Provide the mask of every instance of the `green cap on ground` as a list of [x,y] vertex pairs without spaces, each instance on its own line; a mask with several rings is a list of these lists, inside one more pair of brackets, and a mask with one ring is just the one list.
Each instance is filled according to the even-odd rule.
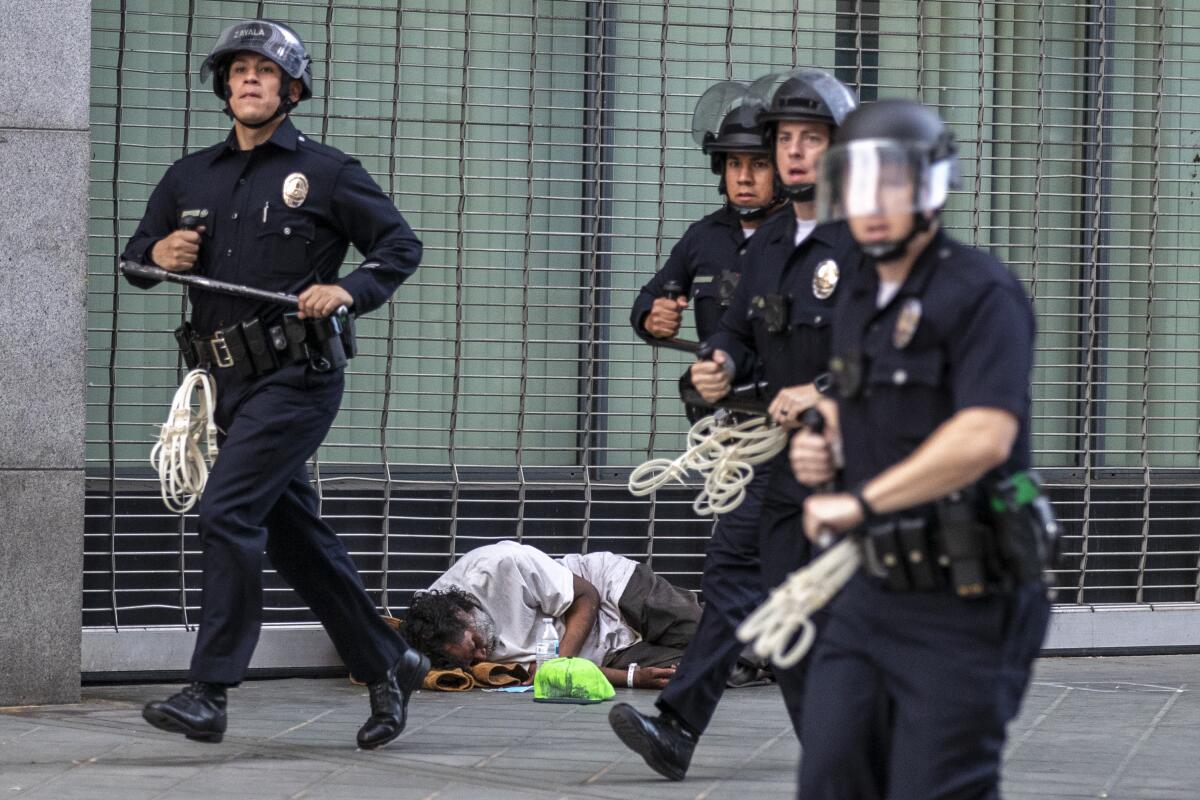
[[534,702],[569,703],[581,704],[598,703],[615,697],[615,691],[598,666],[587,659],[563,657],[549,660],[537,669],[534,679]]

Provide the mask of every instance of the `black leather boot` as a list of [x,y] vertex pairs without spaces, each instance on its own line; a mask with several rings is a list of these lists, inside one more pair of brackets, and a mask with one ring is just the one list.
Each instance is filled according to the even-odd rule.
[[357,737],[358,746],[363,749],[375,749],[395,739],[404,729],[406,722],[407,706],[411,693],[421,686],[423,680],[430,667],[429,659],[411,648],[401,656],[384,679],[368,684],[368,689],[372,714],[358,732]]
[[627,703],[618,703],[610,710],[609,721],[613,730],[625,745],[643,757],[647,765],[663,776],[674,781],[680,781],[684,779],[699,736],[674,715],[665,712],[653,717],[643,714]]
[[153,726],[165,731],[184,734],[188,739],[214,743],[221,742],[227,726],[226,707],[227,700],[225,686],[201,682],[195,682],[166,700],[147,703],[143,710],[143,718]]

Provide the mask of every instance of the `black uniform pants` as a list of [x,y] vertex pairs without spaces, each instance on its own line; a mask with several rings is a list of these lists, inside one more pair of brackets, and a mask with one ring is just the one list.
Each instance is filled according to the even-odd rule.
[[[763,590],[767,593],[785,581],[790,574],[808,564],[813,555],[812,547],[803,530],[803,506],[793,498],[783,498],[771,492],[765,501],[760,525],[761,575]],[[798,664],[786,669],[774,665],[774,673],[781,690],[794,729],[802,744],[807,745],[801,735],[802,730],[801,721],[809,658],[805,657]],[[818,613],[813,619],[819,631],[823,623],[823,614]]]
[[759,521],[770,470],[761,467],[747,488],[746,498],[740,506],[719,519],[707,547],[701,582],[704,605],[698,627],[673,676],[656,701],[658,709],[672,713],[697,732],[705,730],[726,687],[726,683],[744,647],[735,634],[737,626],[765,600],[760,573],[760,540]]
[[[809,662],[799,796],[806,800],[951,800],[999,800],[1000,765],[1007,723],[1016,717],[1049,621],[1049,603],[1042,585],[1027,585],[1008,595],[966,600],[947,592],[890,592],[860,571],[834,599]],[[886,736],[878,737],[879,709],[884,704],[889,708]]]
[[190,680],[232,685],[242,681],[259,636],[262,619],[264,549],[275,569],[319,618],[351,673],[368,683],[383,678],[408,646],[383,620],[368,595],[343,543],[318,514],[318,498],[308,479],[306,460],[317,450],[337,414],[345,384],[341,370],[318,374],[303,364],[288,366],[258,380],[244,381],[219,370],[216,422],[225,433],[199,505],[199,531],[204,559],[200,627],[189,674]]

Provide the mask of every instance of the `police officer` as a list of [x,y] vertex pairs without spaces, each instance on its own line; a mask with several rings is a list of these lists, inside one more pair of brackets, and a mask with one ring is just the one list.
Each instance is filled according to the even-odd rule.
[[[772,214],[781,212],[785,205],[777,197],[772,149],[756,119],[763,106],[744,84],[728,81],[713,85],[698,101],[693,117],[693,134],[720,179],[718,191],[727,197],[726,205],[691,225],[673,249],[667,263],[642,289],[631,311],[631,325],[645,339],[676,336],[690,296],[693,303],[697,333],[703,341],[716,334],[721,317],[742,275],[745,249],[757,228]],[[695,741],[687,732],[705,730],[743,649],[734,634],[735,626],[765,599],[759,581],[757,524],[769,470],[760,469],[748,487],[742,504],[719,519],[708,545],[701,584],[706,604],[696,632],[656,703],[663,715],[653,720],[624,702],[613,707],[608,719],[623,742],[644,755],[651,767],[673,781],[684,778]],[[663,756],[657,747],[646,745],[646,737],[653,737],[671,753]],[[664,296],[671,282],[680,290],[678,298]]]
[[[319,504],[305,467],[332,424],[343,396],[344,330],[331,315],[343,305],[360,316],[378,308],[418,266],[422,247],[405,220],[357,161],[298,132],[287,114],[312,93],[311,61],[301,40],[289,26],[268,20],[244,20],[225,29],[201,69],[234,124],[224,141],[173,163],[152,193],[146,213],[124,252],[125,259],[271,290],[299,293],[299,314],[284,317],[279,306],[191,291],[192,319],[178,334],[188,362],[208,367],[217,385],[216,423],[222,431],[220,450],[199,505],[199,530],[204,556],[202,611],[187,687],[165,701],[148,703],[142,714],[153,726],[201,741],[220,742],[226,727],[226,688],[243,680],[262,625],[262,553],[319,617],[351,672],[369,685],[371,716],[358,732],[358,746],[371,749],[394,739],[404,728],[408,697],[428,669],[428,662],[401,639],[378,615],[342,542],[318,514]],[[362,265],[339,280],[337,273],[350,242],[365,256]],[[132,280],[143,289],[154,282]]]
[[[678,332],[690,298],[694,305],[697,334],[704,341],[716,332],[720,317],[730,301],[741,274],[743,255],[752,235],[768,216],[784,207],[777,196],[771,146],[765,141],[756,119],[762,104],[741,82],[723,81],[709,88],[698,101],[693,116],[693,137],[710,160],[712,172],[720,177],[717,190],[727,199],[723,207],[692,224],[673,248],[666,263],[641,290],[632,307],[630,321],[636,333],[644,339],[674,337]],[[668,297],[667,286],[673,283],[678,297]]]
[[[800,415],[815,403],[824,384],[829,354],[829,328],[843,276],[854,271],[861,258],[844,224],[816,226],[814,196],[817,165],[841,119],[857,105],[853,93],[828,73],[808,67],[759,78],[751,89],[764,105],[756,117],[773,149],[779,190],[790,199],[789,210],[769,218],[755,233],[742,259],[748,265],[710,342],[716,348],[711,360],[696,361],[690,371],[693,383],[707,401],[716,401],[728,392],[733,380],[754,376],[759,361],[773,397],[769,410],[773,422],[796,429]],[[754,608],[745,602],[771,588],[809,558],[801,526],[801,508],[808,491],[791,476],[785,450],[763,472],[767,483],[758,530],[742,530],[732,552],[737,558],[736,582],[730,590],[740,600],[719,610],[730,640],[736,627]],[[623,740],[661,774],[681,780],[697,740],[709,722],[719,695],[677,692],[678,674],[658,699],[659,715],[652,717],[625,707]],[[800,667],[776,672],[795,731],[799,734],[803,673]],[[725,641],[708,661],[715,669],[737,655],[736,641]],[[759,585],[753,593],[744,589],[754,582]],[[705,587],[706,606],[714,599]]]
[[[820,219],[847,219],[857,243],[873,262],[843,296],[833,330],[833,368],[839,401],[824,408],[829,420],[825,438],[802,433],[793,438],[791,458],[797,479],[814,486],[831,478],[839,426],[847,492],[812,495],[805,504],[805,531],[813,540],[854,529],[862,533],[868,570],[858,572],[834,600],[810,660],[799,795],[807,800],[873,796],[883,785],[894,800],[996,798],[1006,723],[1015,717],[1049,618],[1039,553],[1049,526],[1034,525],[1026,512],[1037,496],[1025,471],[1030,465],[1030,376],[1033,360],[1034,315],[1020,283],[997,258],[955,241],[941,229],[938,215],[956,178],[954,139],[934,112],[906,99],[866,104],[846,119],[822,165]],[[879,702],[890,706],[890,748],[881,752],[869,744]]]

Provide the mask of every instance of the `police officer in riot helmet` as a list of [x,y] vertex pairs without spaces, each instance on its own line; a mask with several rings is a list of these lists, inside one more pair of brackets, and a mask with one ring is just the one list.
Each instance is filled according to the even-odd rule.
[[[693,138],[709,158],[713,173],[720,176],[719,191],[728,198],[725,206],[693,224],[677,243],[664,267],[643,287],[630,316],[635,330],[648,341],[677,334],[690,296],[698,335],[703,340],[716,334],[720,319],[748,265],[744,253],[763,221],[784,207],[776,196],[772,150],[756,120],[763,104],[744,84],[725,80],[710,87],[698,101],[693,116]],[[676,781],[684,778],[698,734],[706,727],[726,687],[757,681],[761,665],[743,656],[733,630],[764,598],[759,578],[757,525],[769,471],[762,469],[747,487],[745,500],[734,510],[721,516],[708,543],[701,582],[706,608],[683,658],[656,701],[661,714],[652,718],[623,703],[615,705],[609,718],[616,734],[661,774]]]
[[[343,396],[345,360],[354,353],[348,309],[360,317],[383,304],[420,263],[421,244],[393,204],[357,161],[298,132],[287,114],[312,93],[311,61],[298,34],[285,24],[268,20],[246,20],[225,28],[201,69],[234,125],[224,142],[185,156],[170,167],[151,195],[144,217],[124,251],[123,259],[300,296],[298,312],[285,315],[279,305],[191,290],[192,319],[175,333],[186,363],[209,371],[217,387],[214,421],[221,431],[220,449],[199,502],[198,529],[205,559],[200,622],[186,689],[164,701],[147,703],[143,715],[153,726],[201,741],[220,742],[226,728],[226,688],[242,681],[258,638],[263,614],[262,556],[265,550],[275,570],[317,614],[350,671],[369,686],[371,716],[358,732],[358,746],[368,750],[393,740],[404,728],[408,698],[428,669],[428,660],[413,650],[380,617],[339,537],[321,517],[306,465],[331,426]],[[338,272],[350,243],[365,256],[360,266],[339,279]],[[155,281],[130,277],[134,285],[148,289]]]
[[[834,598],[811,657],[799,794],[806,799],[877,796],[901,798],[997,797],[1006,725],[1017,713],[1047,626],[1049,607],[1042,576],[1053,555],[1057,524],[1030,468],[1030,385],[1035,327],[1031,305],[1018,279],[992,255],[960,243],[943,231],[939,215],[957,178],[954,138],[933,110],[907,100],[883,100],[863,106],[846,119],[821,165],[818,204],[822,220],[846,220],[870,265],[849,288],[834,324],[831,364],[838,401],[821,404],[827,419],[825,436],[803,433],[792,438],[791,464],[798,481],[817,487],[833,477],[842,451],[845,492],[813,494],[805,504],[805,531],[814,541],[849,533],[862,538],[866,566]],[[871,745],[879,704],[890,708],[886,752]]]
[[[841,118],[857,105],[856,97],[832,75],[813,68],[797,68],[787,72],[769,74],[755,81],[750,91],[763,100],[764,107],[757,117],[772,147],[777,171],[776,189],[790,200],[794,215],[781,215],[775,225],[791,227],[793,247],[799,248],[817,228],[814,198],[817,167],[821,156],[828,147]],[[711,360],[698,361],[691,369],[693,383],[705,399],[714,400],[727,393],[737,372],[744,372],[746,365],[730,364],[730,353],[719,350]],[[806,382],[800,385],[781,385],[771,387],[776,393],[770,409],[771,417],[781,425],[796,427],[801,414],[816,401],[816,387]],[[823,259],[814,278],[813,292],[817,298],[831,308],[843,266],[835,259]],[[772,317],[776,325],[789,326],[790,320],[774,320],[782,311],[767,299],[775,295],[764,294],[746,298],[754,302],[755,309],[746,308],[746,313]],[[845,235],[845,241],[827,242],[836,248],[849,244],[848,232],[840,227],[822,231],[818,238]],[[743,340],[748,338],[749,328],[742,324],[738,330]],[[778,238],[780,231],[772,230],[771,236]],[[768,257],[778,259],[779,253]]]
[[718,190],[726,199],[725,206],[692,224],[673,248],[667,262],[641,290],[632,307],[630,321],[636,333],[647,341],[676,336],[681,326],[683,311],[692,303],[698,335],[702,340],[713,334],[741,274],[741,257],[751,236],[766,217],[781,207],[773,182],[774,172],[770,148],[755,120],[761,107],[742,82],[723,81],[709,88],[698,101],[693,116],[693,138],[710,160],[711,170],[719,177]]
[[[769,411],[774,422],[792,428],[819,396],[817,386],[824,386],[829,355],[828,331],[843,276],[853,273],[861,259],[844,224],[817,227],[811,189],[818,161],[840,120],[857,104],[853,93],[833,76],[816,69],[800,68],[759,78],[750,89],[761,105],[756,117],[774,154],[777,188],[792,198],[783,211],[770,217],[755,232],[741,260],[747,265],[715,332],[707,340],[714,349],[712,360],[698,360],[690,369],[691,381],[710,403],[726,395],[734,379],[765,378],[773,397]],[[720,655],[737,646],[733,631],[769,589],[807,561],[808,551],[801,529],[801,506],[808,491],[792,478],[784,453],[756,470],[754,501],[763,507],[749,526],[727,527],[724,536],[714,535],[704,573],[725,578],[722,583],[703,584],[707,609],[716,600],[730,641],[711,645],[710,669],[719,673]],[[716,697],[680,691],[688,657],[660,696],[657,716],[649,716],[621,704],[609,716],[622,740],[666,778],[682,779],[696,742],[710,721]],[[800,733],[803,665],[789,670],[775,670],[796,732]]]

